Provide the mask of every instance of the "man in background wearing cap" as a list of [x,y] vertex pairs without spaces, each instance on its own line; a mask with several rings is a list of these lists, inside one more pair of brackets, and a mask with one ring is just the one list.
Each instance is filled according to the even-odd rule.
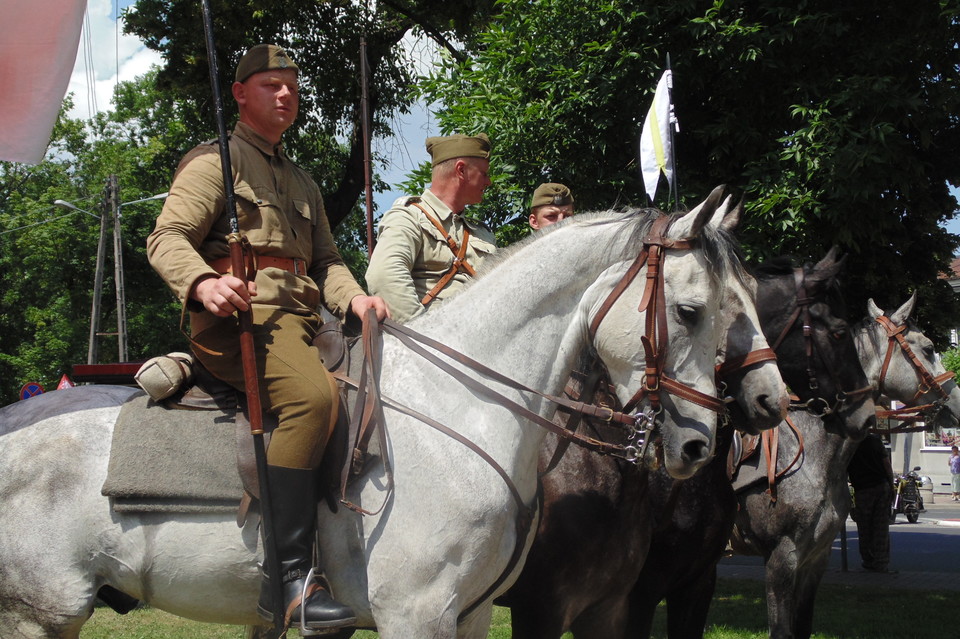
[[532,197],[529,224],[535,231],[553,224],[574,214],[574,200],[570,190],[564,185],[557,183],[544,183],[537,187]]
[[427,138],[426,147],[432,158],[432,182],[420,197],[400,197],[381,218],[377,243],[365,276],[370,292],[386,300],[392,316],[396,321],[405,322],[457,292],[472,278],[484,259],[496,251],[495,237],[489,229],[464,218],[463,211],[467,205],[479,203],[489,183],[490,143],[486,135],[474,136],[457,135]]
[[[388,315],[383,299],[367,296],[351,275],[334,244],[318,186],[309,175],[286,158],[280,143],[282,134],[293,124],[298,112],[298,68],[284,50],[272,45],[257,45],[240,59],[232,92],[239,108],[239,120],[229,144],[240,230],[257,255],[258,273],[247,286],[230,272],[227,216],[220,158],[216,142],[204,143],[190,151],[179,165],[162,212],[147,243],[149,261],[190,312],[191,339],[194,356],[217,377],[242,390],[244,386],[236,311],[252,309],[256,361],[264,408],[279,418],[267,454],[269,487],[276,530],[275,539],[288,618],[300,619],[301,590],[311,566],[316,517],[316,472],[338,412],[336,385],[311,344],[322,323],[318,310],[320,303],[342,320],[351,312],[360,318],[371,308],[381,320]],[[307,595],[306,625],[317,630],[355,624],[353,611],[322,589]],[[269,587],[263,589],[258,611],[272,622]]]

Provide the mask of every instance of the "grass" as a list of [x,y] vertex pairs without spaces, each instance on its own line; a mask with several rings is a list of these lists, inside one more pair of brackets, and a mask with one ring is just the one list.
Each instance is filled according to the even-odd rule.
[[[887,639],[891,637],[956,637],[955,594],[932,591],[876,589],[826,584],[819,589],[814,624],[814,639]],[[154,609],[141,609],[121,617],[107,608],[99,608],[81,633],[81,639],[242,639],[244,632],[241,627],[190,622]],[[710,611],[706,639],[762,639],[767,637],[766,610],[762,582],[721,579]],[[507,639],[511,638],[509,609],[496,608],[489,639]],[[665,610],[661,604],[654,626],[654,639],[666,638]],[[378,634],[359,630],[352,639],[374,639]],[[298,637],[298,632],[289,632],[290,639]]]

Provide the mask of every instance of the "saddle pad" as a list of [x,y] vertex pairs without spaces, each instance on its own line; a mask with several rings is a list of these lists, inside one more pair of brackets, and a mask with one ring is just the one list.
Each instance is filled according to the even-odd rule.
[[114,510],[121,512],[236,512],[244,489],[237,470],[237,442],[234,413],[217,410],[175,410],[154,402],[144,392],[136,394],[122,406],[114,431],[107,478],[101,490],[103,495],[112,498]]

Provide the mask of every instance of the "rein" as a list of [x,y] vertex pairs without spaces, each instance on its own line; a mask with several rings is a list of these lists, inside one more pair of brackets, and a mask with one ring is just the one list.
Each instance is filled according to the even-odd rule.
[[[818,394],[819,387],[814,366],[814,352],[823,360],[813,339],[812,319],[810,309],[815,300],[808,290],[805,281],[805,271],[798,267],[794,272],[796,291],[794,309],[777,339],[772,346],[773,351],[778,349],[799,319],[801,322],[805,347],[806,367],[809,389],[815,394],[809,400],[792,402],[793,406],[801,408],[813,415],[823,417],[838,411],[851,400],[872,392],[873,388],[869,385],[850,391],[839,391],[832,405],[824,398]],[[840,388],[840,383],[834,371],[826,366],[828,372]]]
[[[643,266],[647,265],[646,284],[638,312],[646,312],[646,330],[641,339],[645,352],[646,369],[644,383],[621,411],[543,393],[509,378],[440,342],[387,319],[379,325],[372,310],[363,319],[364,358],[360,381],[356,381],[343,374],[334,373],[334,377],[358,390],[350,427],[351,460],[343,467],[340,503],[354,512],[370,515],[382,512],[393,491],[393,474],[387,458],[384,405],[416,419],[458,441],[482,458],[501,476],[517,506],[516,530],[517,542],[505,569],[483,594],[459,614],[461,620],[492,596],[519,564],[538,508],[526,505],[511,477],[491,456],[469,439],[426,415],[381,394],[379,388],[382,342],[381,327],[405,346],[445,372],[465,387],[562,438],[594,451],[637,463],[649,439],[645,435],[661,410],[660,393],[662,389],[721,414],[725,412],[725,403],[720,399],[700,392],[663,374],[668,335],[667,330],[664,275],[661,267],[663,249],[690,250],[693,240],[674,240],[664,237],[672,218],[663,215],[654,221],[638,256],[605,301],[588,329],[591,343],[600,324],[618,298],[634,280]],[[557,425],[463,372],[425,347],[432,349],[489,379],[515,390],[534,394],[571,412],[622,425],[627,429],[627,445],[620,445],[585,436]],[[360,472],[368,457],[367,446],[375,429],[379,434],[384,468],[387,478],[387,494],[377,511],[369,511],[346,499],[347,475]],[[650,408],[631,414],[644,398],[649,398]]]
[[[874,318],[885,330],[888,341],[887,349],[878,380],[878,393],[883,394],[884,382],[894,350],[894,346],[898,345],[905,356],[912,365],[920,383],[915,395],[903,408],[891,410],[877,409],[877,418],[892,418],[907,424],[912,424],[925,419],[924,413],[932,409],[934,417],[949,399],[949,394],[942,388],[942,383],[954,378],[954,374],[949,371],[937,376],[932,375],[911,349],[904,336],[908,327],[906,323],[898,326],[886,316],[882,315]],[[933,389],[941,396],[935,402],[919,405],[920,398]],[[926,430],[925,427],[904,427],[885,429],[885,432],[905,432]]]
[[[351,463],[345,464],[342,474],[340,503],[358,514],[373,515],[382,511],[393,491],[393,474],[388,461],[383,405],[416,419],[461,443],[482,458],[503,479],[518,509],[516,524],[517,543],[505,569],[484,594],[461,612],[460,619],[468,615],[499,588],[519,563],[525,546],[522,542],[528,536],[538,508],[527,506],[510,476],[486,451],[456,431],[424,414],[381,394],[379,390],[380,355],[382,347],[381,327],[407,347],[432,363],[469,389],[495,401],[513,412],[562,437],[596,452],[620,457],[635,463],[639,457],[639,451],[634,446],[621,446],[568,431],[472,378],[421,346],[426,345],[483,375],[508,387],[536,394],[569,410],[609,422],[615,422],[625,425],[629,433],[644,432],[638,425],[650,418],[644,413],[633,415],[542,393],[504,376],[471,358],[435,340],[387,319],[379,325],[372,309],[363,320],[364,360],[360,381],[339,373],[333,373],[334,377],[356,389],[358,393],[349,438],[352,446]],[[382,457],[387,480],[387,494],[377,511],[369,511],[346,499],[347,473],[360,473],[368,455],[366,449],[374,429],[380,434]]]

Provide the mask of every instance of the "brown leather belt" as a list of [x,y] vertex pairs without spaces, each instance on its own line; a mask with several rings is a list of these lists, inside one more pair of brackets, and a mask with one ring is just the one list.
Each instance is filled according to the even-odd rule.
[[[296,275],[306,275],[307,271],[307,265],[306,260],[299,258],[280,257],[260,255],[255,255],[255,269],[260,270],[266,268],[278,268]],[[228,256],[211,261],[209,265],[220,274],[232,274],[231,258]]]

